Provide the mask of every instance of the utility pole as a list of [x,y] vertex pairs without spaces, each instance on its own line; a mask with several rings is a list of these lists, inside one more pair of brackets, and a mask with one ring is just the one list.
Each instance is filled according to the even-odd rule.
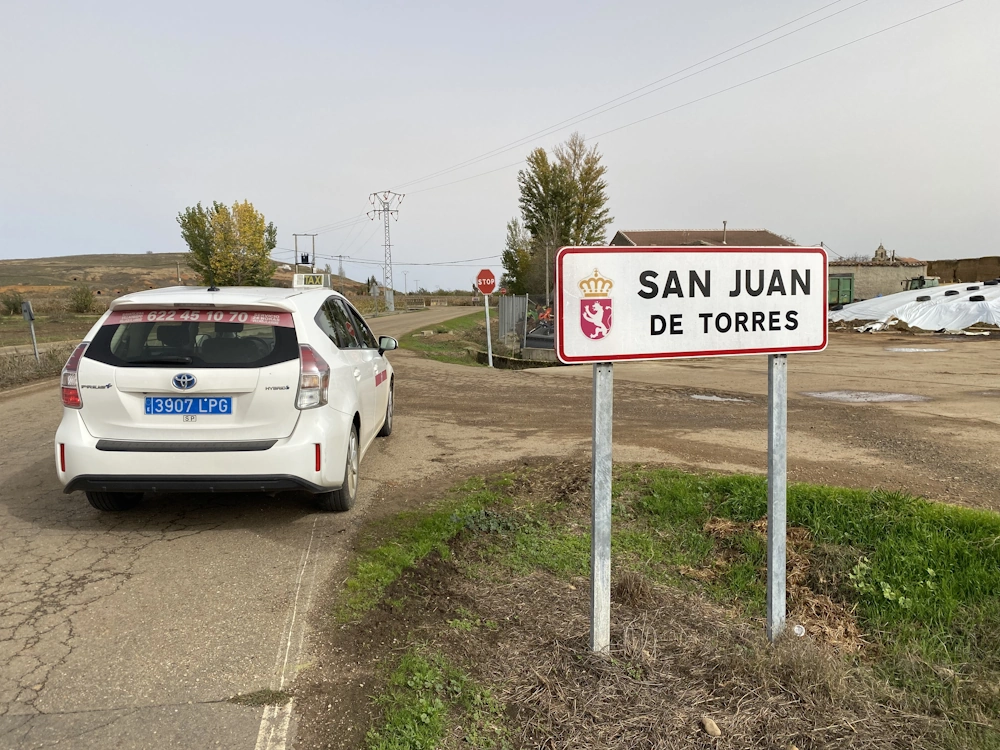
[[315,237],[318,236],[314,233],[293,233],[294,243],[294,251],[293,274],[297,273],[300,257],[298,252],[297,239],[300,236],[312,237],[312,252],[310,258],[310,264],[314,272],[315,268]]
[[391,191],[383,191],[379,193],[372,193],[369,198],[370,202],[375,208],[367,213],[370,219],[375,220],[376,216],[384,219],[384,245],[385,255],[383,269],[383,287],[386,298],[386,311],[394,311],[390,232],[390,216],[398,221],[398,207],[405,196]]
[[404,296],[408,295],[407,294],[407,277],[408,271],[403,271],[404,281]]

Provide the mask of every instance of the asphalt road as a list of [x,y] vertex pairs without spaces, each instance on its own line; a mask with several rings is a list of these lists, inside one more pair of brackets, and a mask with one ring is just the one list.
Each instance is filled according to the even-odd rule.
[[[232,696],[287,686],[300,668],[306,618],[317,583],[344,559],[350,532],[363,521],[382,476],[392,471],[392,460],[378,440],[363,463],[358,506],[349,514],[316,514],[307,498],[272,499],[244,495],[148,497],[138,509],[124,514],[105,514],[92,509],[82,494],[64,495],[54,473],[52,439],[61,414],[56,386],[49,384],[0,398],[0,424],[4,425],[0,453],[0,749],[62,747],[78,750],[116,748],[231,748],[265,750],[285,748],[293,706],[256,708],[227,703]],[[376,334],[398,335],[470,312],[468,308],[443,308],[372,320]]]

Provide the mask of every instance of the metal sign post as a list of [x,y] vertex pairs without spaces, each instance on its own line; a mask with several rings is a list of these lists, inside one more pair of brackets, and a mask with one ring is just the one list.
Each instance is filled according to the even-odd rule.
[[484,303],[486,323],[486,331],[488,354],[488,365],[491,369],[493,367],[490,323],[489,314],[489,294],[484,294]]
[[767,638],[773,642],[779,637],[785,625],[786,615],[786,599],[787,451],[787,354],[777,354],[768,356],[768,404],[767,561],[766,630]]
[[591,589],[591,621],[590,642],[591,650],[595,652],[607,651],[610,646],[611,537],[612,503],[612,434],[613,412],[613,363],[594,363],[593,368],[592,500]]
[[821,351],[827,346],[827,256],[822,247],[683,247],[571,247],[559,249],[556,261],[556,354],[564,364],[590,363],[594,365],[593,422],[591,593],[591,649],[605,652],[610,645],[610,595],[613,362],[693,357],[767,354],[769,363],[767,601],[766,635],[772,642],[779,637],[786,623],[787,353]]
[[40,364],[40,358],[38,350],[34,326],[34,321],[35,317],[33,311],[32,306],[30,301],[22,301],[22,313],[23,317],[29,324],[34,355],[37,364]]
[[476,283],[477,289],[483,294],[486,318],[486,328],[488,355],[488,363],[489,367],[493,368],[491,333],[489,318],[489,296],[496,290],[496,278],[492,271],[488,269],[482,269],[477,276]]

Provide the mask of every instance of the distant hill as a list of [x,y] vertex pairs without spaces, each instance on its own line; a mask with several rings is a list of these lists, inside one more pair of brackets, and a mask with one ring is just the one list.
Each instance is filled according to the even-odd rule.
[[[101,296],[113,298],[134,291],[178,285],[198,285],[199,280],[186,264],[186,253],[158,253],[154,254],[101,254],[64,256],[47,258],[0,260],[0,291],[16,290],[28,295],[63,294],[67,288],[83,282]],[[334,288],[353,294],[360,294],[365,288],[365,283],[334,277]],[[279,270],[274,277],[277,286],[291,286],[292,272]]]

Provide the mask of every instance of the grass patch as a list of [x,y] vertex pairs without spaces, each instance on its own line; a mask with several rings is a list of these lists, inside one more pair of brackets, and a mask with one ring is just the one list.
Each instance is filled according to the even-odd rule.
[[501,722],[503,707],[489,692],[478,686],[465,674],[451,665],[441,654],[427,653],[415,648],[405,652],[389,679],[386,690],[374,700],[383,713],[381,725],[368,731],[365,740],[367,750],[431,750],[438,747],[451,727],[461,727],[460,737],[466,745],[484,750],[498,750],[512,746]]
[[[67,341],[80,342],[101,315],[96,314],[80,315],[66,312],[48,315],[38,314],[36,310],[35,329],[37,343],[45,343]],[[0,347],[15,346],[31,346],[31,340],[29,324],[22,317],[19,310],[16,315],[0,315]]]
[[[485,509],[499,500],[498,489],[506,481],[502,478],[488,486],[484,480],[472,480],[457,491],[456,496],[443,501],[433,510],[401,514],[378,525],[371,532],[368,548],[359,553],[352,564],[350,574],[345,584],[345,592],[337,613],[338,619],[345,621],[356,619],[379,603],[388,587],[406,570],[435,551],[444,558],[450,555],[449,541],[466,529],[483,531],[488,529],[490,516]],[[373,539],[384,539],[381,543],[370,544]]]
[[36,381],[59,376],[63,367],[75,347],[71,346],[49,349],[40,353],[40,362],[36,363],[34,355],[30,353],[24,353],[0,355],[0,390],[12,388],[27,384]]
[[[450,320],[427,329],[431,335],[424,335],[424,331],[415,331],[400,339],[400,346],[420,353],[429,358],[448,363],[479,366],[477,361],[467,353],[467,346],[486,350],[485,317],[483,310],[477,312]],[[498,343],[498,325],[495,316],[491,316],[491,326],[494,337],[493,342],[494,352],[499,354]]]
[[[610,669],[601,683],[616,681],[623,695],[634,696],[651,685],[691,687],[693,700],[731,702],[741,708],[746,691],[763,685],[757,709],[736,708],[748,737],[771,737],[795,704],[800,728],[815,719],[815,747],[878,747],[878,737],[871,744],[852,744],[859,716],[901,734],[885,746],[1000,748],[1000,515],[943,505],[883,490],[865,491],[803,484],[789,485],[789,612],[791,622],[805,624],[810,637],[774,650],[764,642],[760,623],[765,608],[766,526],[766,479],[754,476],[698,476],[669,470],[619,469],[613,486],[613,603],[649,611],[649,621],[626,626],[610,665],[587,662],[582,678],[580,646],[553,633],[538,636],[561,646],[559,668],[585,681]],[[443,558],[457,554],[457,573],[486,594],[474,599],[476,611],[437,600],[438,631],[425,625],[421,636],[478,644],[481,640],[524,638],[507,630],[565,604],[587,588],[577,580],[589,576],[589,488],[579,467],[526,469],[498,480],[472,480],[430,511],[405,514],[378,530],[378,542],[360,555],[348,582],[341,617],[358,620],[385,596],[386,588],[436,550]],[[386,712],[386,728],[369,733],[369,748],[436,747],[450,727],[459,725],[448,698],[449,666],[437,657],[409,651],[379,703]],[[677,677],[673,650],[657,656],[656,642],[691,651],[691,678]],[[404,604],[389,609],[400,619],[422,604],[419,587]],[[546,676],[542,683],[545,696],[576,688]],[[685,612],[675,634],[657,612]],[[503,671],[472,645],[480,670]],[[670,706],[678,726],[688,726],[684,707]],[[530,676],[519,697],[540,695]],[[706,614],[706,608],[721,606],[728,614]],[[559,714],[559,721],[575,721],[576,713]],[[725,625],[724,618],[736,614],[737,624]],[[743,686],[730,696],[726,684]]]
[[264,689],[245,694],[240,694],[229,698],[227,702],[239,705],[254,707],[260,707],[270,705],[282,705],[288,702],[292,697],[290,693],[268,689]]

